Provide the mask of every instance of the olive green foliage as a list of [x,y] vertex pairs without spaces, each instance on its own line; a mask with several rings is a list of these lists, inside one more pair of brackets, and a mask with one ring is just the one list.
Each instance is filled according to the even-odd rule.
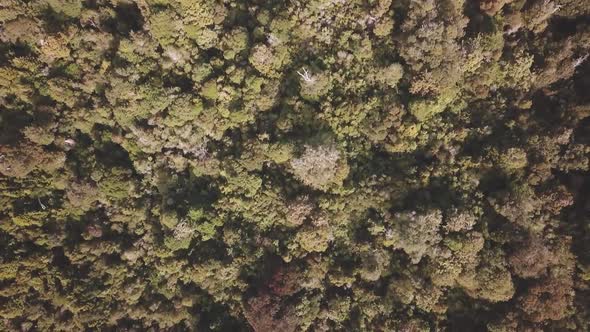
[[582,0],[51,0],[0,0],[0,331],[588,331],[590,317],[590,1]]

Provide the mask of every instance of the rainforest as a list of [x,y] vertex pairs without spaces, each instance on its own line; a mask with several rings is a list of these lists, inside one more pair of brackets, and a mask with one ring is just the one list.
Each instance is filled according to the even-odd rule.
[[491,332],[590,331],[590,0],[0,0],[0,331],[218,331],[243,332],[388,331],[413,332],[458,331]]

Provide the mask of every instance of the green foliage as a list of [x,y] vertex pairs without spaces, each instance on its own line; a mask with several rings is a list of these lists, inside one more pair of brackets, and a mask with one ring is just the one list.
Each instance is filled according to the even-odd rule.
[[263,44],[259,44],[252,47],[251,53],[249,59],[250,62],[254,68],[262,74],[269,77],[278,77],[279,73],[284,61],[281,57],[281,54],[277,53],[277,51]]
[[132,182],[129,181],[130,172],[123,168],[112,168],[106,172],[98,172],[93,174],[93,180],[97,182],[99,192],[105,197],[110,200],[122,200],[130,196],[133,189]]
[[78,1],[70,0],[46,0],[50,8],[56,12],[64,15],[71,18],[74,18],[79,16],[81,12],[82,8],[82,2]]
[[419,263],[423,256],[431,252],[433,248],[441,239],[438,233],[438,229],[442,221],[442,212],[434,210],[423,215],[415,212],[409,212],[402,214],[396,214],[392,219],[392,227],[386,229],[384,245],[404,250],[410,257],[414,264]]
[[436,331],[440,330],[491,331],[584,331],[589,322],[590,242],[588,223],[590,80],[590,4],[580,0],[367,0],[315,0],[283,1],[191,0],[30,1],[0,0],[0,331]]

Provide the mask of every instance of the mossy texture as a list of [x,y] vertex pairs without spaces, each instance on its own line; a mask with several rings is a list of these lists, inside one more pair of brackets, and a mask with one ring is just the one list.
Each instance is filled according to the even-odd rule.
[[0,0],[0,331],[588,331],[590,315],[590,1],[582,0],[41,0]]

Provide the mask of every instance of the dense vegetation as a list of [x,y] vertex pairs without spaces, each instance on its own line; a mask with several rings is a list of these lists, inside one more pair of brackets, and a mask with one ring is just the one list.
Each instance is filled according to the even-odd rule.
[[0,0],[0,330],[5,331],[355,331],[589,331],[590,305],[590,0]]

